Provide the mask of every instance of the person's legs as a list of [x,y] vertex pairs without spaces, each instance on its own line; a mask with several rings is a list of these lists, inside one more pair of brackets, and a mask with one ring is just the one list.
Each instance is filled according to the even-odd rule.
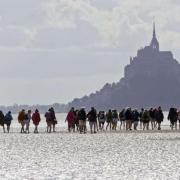
[[120,119],[120,131],[122,126],[122,121]]
[[9,134],[10,128],[10,124],[7,124],[7,131]]
[[109,122],[107,122],[106,130],[107,130],[109,126]]
[[46,121],[47,125],[46,131],[48,134],[49,129],[49,125],[48,121]]
[[123,123],[123,128],[125,131],[126,122],[125,121],[121,122]]
[[147,130],[149,130],[149,122],[147,122]]
[[68,123],[68,131],[71,132],[71,127]]
[[86,121],[83,121],[83,131],[85,134],[87,130],[86,125]]
[[37,125],[35,125],[34,133],[37,133]]
[[151,128],[153,131],[154,127],[153,124],[153,120],[151,118],[150,124],[151,122]]
[[89,122],[90,128],[91,135],[93,133],[92,128],[92,122]]
[[3,131],[5,134],[5,127],[3,123],[2,127],[3,125]]
[[55,123],[53,123],[53,132],[55,132]]
[[136,120],[134,123],[134,130],[138,130],[137,129],[138,122]]
[[97,126],[96,128],[97,123],[95,122],[93,123],[94,129],[94,133],[96,133],[96,132]]
[[177,120],[175,123],[175,130],[177,130]]
[[146,124],[147,123],[143,122],[143,130],[145,130]]
[[21,122],[21,133],[24,133],[24,122]]
[[106,122],[102,122],[102,129],[104,132],[104,123]]
[[126,122],[126,130],[129,130],[129,124],[127,119]]
[[140,129],[142,129],[142,124],[143,124],[142,120],[140,120]]
[[133,121],[129,120],[129,130],[132,130],[132,122]]
[[158,130],[161,130],[161,122],[158,122]]
[[83,120],[79,120],[79,130],[81,134],[83,129],[82,121]]
[[72,125],[73,132],[75,132],[75,124]]
[[117,121],[116,119],[115,126],[115,132],[117,128]]

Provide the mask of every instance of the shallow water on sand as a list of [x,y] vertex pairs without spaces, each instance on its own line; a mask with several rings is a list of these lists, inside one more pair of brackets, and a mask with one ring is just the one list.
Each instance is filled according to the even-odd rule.
[[85,180],[83,179],[92,180],[97,179],[102,180],[107,179],[112,180],[127,179],[125,180],[140,179],[163,179],[179,179],[180,175],[180,134],[179,132],[163,133],[165,132],[143,133],[145,132],[137,133],[132,132],[130,133],[112,133],[106,132],[95,134],[66,133],[64,130],[63,132],[49,134],[45,133],[35,134],[25,134],[15,133],[5,134],[1,133],[0,140],[0,152],[1,156],[0,165],[0,179],[30,179],[43,179],[52,180],[56,179],[65,180],[70,179]]

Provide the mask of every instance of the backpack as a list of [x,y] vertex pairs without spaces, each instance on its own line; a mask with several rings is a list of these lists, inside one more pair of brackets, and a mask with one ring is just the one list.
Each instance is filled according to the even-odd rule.
[[104,119],[105,117],[104,113],[100,113],[100,119]]
[[27,120],[29,119],[28,114],[25,114],[24,119]]

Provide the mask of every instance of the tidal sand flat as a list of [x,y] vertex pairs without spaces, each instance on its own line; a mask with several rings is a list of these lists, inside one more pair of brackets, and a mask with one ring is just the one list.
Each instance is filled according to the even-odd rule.
[[59,179],[63,180],[72,179],[82,180],[107,179],[115,180],[124,179],[128,180],[137,179],[155,179],[153,180],[162,179],[180,179],[180,131],[173,132],[169,131],[155,132],[128,132],[104,132],[96,134],[90,134],[68,133],[63,130],[63,131],[50,134],[45,133],[35,134],[19,134],[18,130],[14,133],[6,134],[0,133],[0,152],[1,156],[0,165],[0,179],[44,179],[51,180]]

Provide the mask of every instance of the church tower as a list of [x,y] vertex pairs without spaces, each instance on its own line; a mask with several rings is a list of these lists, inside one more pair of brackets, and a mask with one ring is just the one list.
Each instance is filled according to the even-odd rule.
[[151,41],[150,46],[153,50],[155,50],[159,51],[159,43],[157,39],[156,35],[155,22],[153,25],[153,37]]

